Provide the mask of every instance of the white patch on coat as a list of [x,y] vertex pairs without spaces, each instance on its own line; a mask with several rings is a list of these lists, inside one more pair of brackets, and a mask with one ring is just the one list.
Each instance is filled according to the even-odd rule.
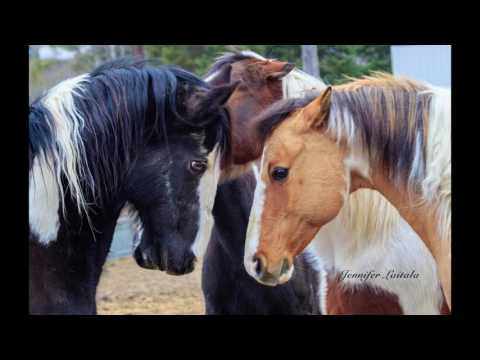
[[[364,281],[358,278],[344,279],[343,286],[352,289],[360,287],[367,284],[375,288],[381,289],[397,295],[404,314],[440,314],[443,297],[435,261],[423,242],[401,216],[386,238],[382,232],[376,232],[367,242],[365,238],[355,238],[360,236],[343,222],[341,217],[337,217],[321,228],[312,242],[315,251],[322,259],[327,270],[332,274],[343,271],[349,270],[353,273],[366,273],[373,270],[384,275],[390,270],[397,272],[411,273],[412,269],[419,274],[419,278],[401,279],[386,279],[382,278]],[[321,294],[320,299],[326,298],[326,294]]]
[[35,156],[29,179],[29,222],[31,231],[37,236],[40,243],[46,245],[52,241],[56,240],[59,227],[59,208],[60,202],[57,182],[56,177],[51,168],[41,156]]
[[215,201],[216,194],[221,172],[220,169],[221,154],[218,150],[218,144],[210,153],[207,158],[208,160],[208,167],[206,171],[201,177],[198,188],[199,206],[199,226],[197,234],[191,249],[194,254],[197,258],[201,257],[205,252],[209,242],[214,222],[214,218],[212,212]]

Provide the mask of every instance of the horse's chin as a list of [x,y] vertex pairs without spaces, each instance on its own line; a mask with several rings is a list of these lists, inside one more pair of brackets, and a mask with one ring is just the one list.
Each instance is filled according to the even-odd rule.
[[183,255],[179,257],[183,259],[188,258],[180,263],[177,263],[173,261],[168,261],[168,252],[164,250],[164,255],[163,259],[162,264],[164,264],[165,272],[170,275],[174,275],[176,276],[188,274],[194,271],[196,262],[197,262],[197,258],[192,254],[188,256]]
[[170,275],[178,276],[188,274],[194,271],[195,269],[195,265],[197,261],[195,257],[188,266],[179,271],[174,269],[166,269],[166,273]]
[[170,251],[174,251],[167,246],[157,251],[155,246],[144,246],[143,244],[147,243],[151,244],[151,242],[147,242],[147,239],[142,238],[134,250],[133,256],[136,261],[137,265],[145,269],[165,271],[168,275],[182,275],[190,273],[194,271],[197,260],[193,253],[170,254]]
[[148,252],[144,251],[139,247],[137,247],[134,251],[134,252],[133,256],[138,266],[145,269],[154,270],[159,270],[163,271],[165,270],[162,265],[161,262],[155,261]]

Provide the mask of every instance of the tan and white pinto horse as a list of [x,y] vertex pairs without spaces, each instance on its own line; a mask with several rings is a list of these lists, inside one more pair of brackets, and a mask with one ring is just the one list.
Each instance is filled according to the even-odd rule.
[[[325,266],[341,272],[341,276],[328,282],[335,285],[340,279],[345,288],[368,284],[370,293],[385,291],[385,297],[397,298],[404,314],[440,314],[443,299],[437,277],[438,270],[446,299],[450,308],[450,102],[450,91],[403,79],[399,80],[383,73],[341,86],[326,89],[319,97],[287,101],[273,106],[260,116],[260,133],[265,143],[247,235],[244,264],[248,273],[263,284],[274,285],[287,281],[293,272],[292,259],[310,245],[321,257]],[[334,309],[338,292],[322,302],[326,308]],[[345,311],[345,306],[338,306],[337,312]],[[365,275],[348,277],[355,273]],[[428,250],[433,254],[437,267]],[[369,312],[368,305],[362,311]]]

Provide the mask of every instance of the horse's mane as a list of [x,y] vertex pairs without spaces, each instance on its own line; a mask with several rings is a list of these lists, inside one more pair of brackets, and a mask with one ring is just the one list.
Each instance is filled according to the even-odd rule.
[[304,97],[285,99],[276,102],[259,114],[255,122],[258,139],[263,148],[264,143],[274,130],[287,118],[293,113],[301,109],[306,106],[316,98],[320,93],[311,93]]
[[369,162],[376,164],[385,170],[388,177],[396,183],[416,192],[421,192],[420,183],[426,176],[426,158],[429,115],[433,93],[427,85],[405,78],[396,78],[389,74],[381,73],[376,73],[372,76],[366,76],[360,79],[355,79],[347,84],[334,87],[332,94],[330,114],[328,122],[328,131],[339,141],[345,141],[348,147],[361,146],[355,151],[366,151]]
[[[204,128],[210,124],[193,124],[185,120],[173,124],[169,120],[175,115],[175,119],[182,120],[179,115],[184,104],[177,104],[176,99],[179,91],[185,91],[185,84],[206,89],[210,87],[203,80],[188,72],[172,66],[150,66],[148,62],[135,62],[131,60],[121,60],[102,65],[90,73],[66,80],[50,90],[31,104],[29,118],[29,146],[33,163],[37,161],[43,173],[48,172],[56,181],[65,216],[64,187],[60,185],[65,181],[67,189],[77,205],[79,212],[87,209],[87,202],[102,203],[102,193],[109,193],[116,189],[140,147],[144,145],[144,139],[153,136],[164,137],[166,142],[169,129],[177,128],[193,129],[199,127]],[[228,119],[224,119],[209,143],[221,142],[220,146],[227,148],[228,130]]]

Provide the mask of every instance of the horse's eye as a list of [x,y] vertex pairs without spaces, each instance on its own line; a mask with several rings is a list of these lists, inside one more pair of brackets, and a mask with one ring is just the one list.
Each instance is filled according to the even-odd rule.
[[288,175],[288,168],[279,167],[275,167],[272,172],[271,174],[272,178],[276,181],[280,181],[285,179]]
[[189,168],[193,173],[198,174],[202,173],[207,169],[207,165],[208,165],[206,160],[191,160],[189,164]]

